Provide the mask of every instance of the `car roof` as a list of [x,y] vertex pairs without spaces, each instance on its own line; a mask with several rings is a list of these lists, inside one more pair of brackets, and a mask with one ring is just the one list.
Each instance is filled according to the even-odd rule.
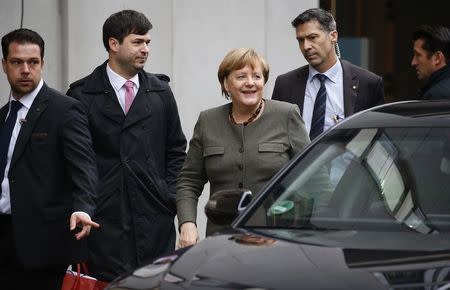
[[335,127],[335,129],[368,128],[406,127],[450,127],[450,101],[441,100],[443,101],[412,101],[398,102],[382,105],[357,113],[346,119]]

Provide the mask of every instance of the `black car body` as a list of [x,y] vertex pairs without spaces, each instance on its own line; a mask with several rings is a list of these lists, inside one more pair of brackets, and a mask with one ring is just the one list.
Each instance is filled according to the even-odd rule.
[[[413,101],[384,105],[357,114],[343,121],[324,133],[278,173],[264,189],[233,222],[231,231],[207,238],[191,248],[179,250],[170,256],[160,258],[152,263],[114,281],[108,289],[442,289],[450,289],[450,102],[417,102]],[[227,212],[210,211],[209,215],[217,220],[237,211],[237,205],[229,202],[234,207]],[[235,203],[242,200],[243,191],[237,192],[224,193],[229,198],[235,195]],[[213,206],[220,202],[223,193],[213,197]]]

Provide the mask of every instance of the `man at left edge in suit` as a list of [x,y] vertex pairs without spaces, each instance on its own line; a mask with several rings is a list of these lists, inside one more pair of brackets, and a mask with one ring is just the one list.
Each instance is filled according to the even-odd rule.
[[79,102],[48,87],[42,78],[44,50],[44,41],[39,34],[31,30],[21,28],[6,34],[1,40],[3,56],[2,66],[11,88],[8,103],[0,109],[0,167],[1,179],[0,218],[0,280],[2,285],[9,285],[9,289],[60,289],[68,265],[86,259],[87,250],[84,238],[90,233],[91,227],[100,227],[89,218],[94,214],[95,207],[94,198],[97,181],[97,174],[94,154],[86,117]]

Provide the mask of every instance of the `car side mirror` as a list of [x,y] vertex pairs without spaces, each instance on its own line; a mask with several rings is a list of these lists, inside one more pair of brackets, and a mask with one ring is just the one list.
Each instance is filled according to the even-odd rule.
[[252,194],[250,190],[242,189],[233,189],[229,190],[224,190],[213,193],[210,199],[207,203],[205,207],[205,212],[208,219],[215,224],[220,225],[230,225],[239,214],[241,212],[244,210],[251,200]]

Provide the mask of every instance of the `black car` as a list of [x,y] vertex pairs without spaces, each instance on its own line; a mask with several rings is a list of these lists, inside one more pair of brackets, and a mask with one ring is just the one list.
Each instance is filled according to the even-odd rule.
[[[411,101],[380,106],[354,115],[341,122],[318,138],[276,175],[260,194],[256,196],[232,223],[232,231],[207,238],[193,247],[177,251],[114,281],[108,289],[441,289],[450,289],[450,102],[425,102]],[[223,224],[232,220],[246,203],[249,193],[244,190],[214,193],[206,208],[208,218]]]

